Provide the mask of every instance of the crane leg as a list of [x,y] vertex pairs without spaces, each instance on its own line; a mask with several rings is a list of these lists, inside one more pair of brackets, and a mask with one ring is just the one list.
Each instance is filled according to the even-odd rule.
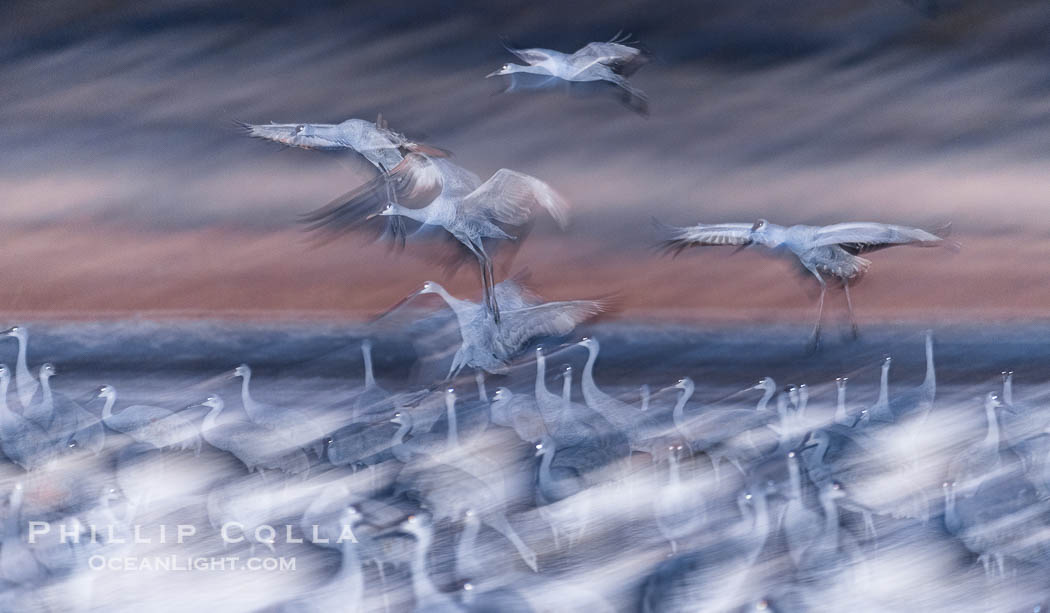
[[492,305],[492,298],[490,290],[490,285],[488,277],[488,268],[486,264],[486,256],[472,243],[466,243],[467,247],[475,256],[478,261],[483,291],[483,300],[485,307],[494,316],[494,320],[498,323],[498,316],[494,311]]
[[[389,217],[389,228],[393,236],[393,240],[395,244],[399,243],[401,247],[405,247],[406,236],[405,224],[403,218],[399,215]],[[398,204],[396,193],[390,180],[387,168],[380,163],[378,166],[384,178],[384,186],[386,190],[387,201],[394,204]]]
[[820,283],[821,289],[820,296],[818,302],[818,314],[816,322],[809,345],[809,350],[814,351],[819,347],[820,343],[821,325],[825,298],[827,289],[827,285],[823,278],[816,271],[812,271]]
[[488,269],[489,288],[490,290],[492,307],[494,312],[495,320],[499,324],[500,318],[499,306],[494,291],[494,272],[492,259],[486,255],[486,261]]
[[858,338],[859,334],[858,326],[855,318],[852,301],[849,288],[849,281],[847,280],[843,282],[843,287],[846,299],[851,327],[852,336],[854,340]]
[[486,291],[489,297],[489,301],[495,321],[498,324],[500,320],[499,306],[494,291],[494,269],[492,260],[486,252],[483,244],[480,240],[477,246],[477,251],[482,259],[487,272],[487,287]]
[[483,402],[488,402],[488,399],[485,384],[485,378],[484,371],[480,370],[475,370],[475,377],[478,390],[479,399]]

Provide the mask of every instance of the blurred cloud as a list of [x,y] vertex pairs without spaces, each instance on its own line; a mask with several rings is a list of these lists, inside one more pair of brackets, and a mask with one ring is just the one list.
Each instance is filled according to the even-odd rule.
[[[394,128],[455,151],[458,162],[484,176],[504,166],[539,176],[570,197],[578,215],[568,236],[538,231],[553,269],[572,277],[562,264],[584,250],[642,252],[652,237],[638,229],[654,214],[674,223],[768,218],[779,223],[823,223],[857,219],[928,225],[952,220],[966,247],[1013,262],[1027,249],[1014,236],[1041,238],[1050,233],[1046,164],[1050,149],[1050,105],[1045,76],[1050,13],[1043,2],[944,2],[933,20],[897,0],[820,1],[801,5],[708,0],[677,7],[615,1],[596,10],[557,3],[471,3],[420,8],[416,3],[253,3],[11,2],[0,10],[7,45],[0,49],[0,136],[4,141],[0,179],[5,199],[0,221],[24,253],[46,248],[56,270],[86,265],[74,250],[32,243],[53,232],[77,243],[76,231],[91,227],[94,239],[163,244],[188,280],[205,279],[209,261],[191,252],[202,236],[221,236],[222,250],[239,251],[261,241],[286,258],[278,268],[295,277],[303,260],[337,271],[343,249],[379,253],[357,245],[306,252],[294,229],[294,218],[358,184],[363,169],[349,156],[277,149],[237,134],[232,121],[332,121],[383,114]],[[609,100],[543,95],[492,96],[497,84],[481,77],[508,59],[500,35],[522,45],[572,49],[590,40],[607,39],[621,29],[631,31],[658,59],[632,78],[651,98],[652,118],[641,120]],[[947,285],[969,279],[957,259],[934,258]],[[418,271],[376,258],[386,275],[369,288],[382,295],[391,278]],[[179,308],[183,301],[160,289],[144,306]],[[997,272],[1018,280],[1031,272],[1016,266]],[[578,263],[588,271],[611,259]],[[668,270],[667,262],[647,261],[650,269]],[[228,303],[256,304],[243,296]],[[356,268],[360,284],[370,277]]]

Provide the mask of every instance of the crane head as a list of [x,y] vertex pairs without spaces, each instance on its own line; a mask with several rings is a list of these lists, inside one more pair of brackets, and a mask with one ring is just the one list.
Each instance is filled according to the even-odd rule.
[[516,71],[517,64],[505,63],[498,69],[486,75],[486,78],[510,74]]

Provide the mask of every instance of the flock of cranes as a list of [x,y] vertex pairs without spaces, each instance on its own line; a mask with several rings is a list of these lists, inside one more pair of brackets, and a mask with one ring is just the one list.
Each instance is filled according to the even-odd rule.
[[[1044,536],[1050,528],[1050,420],[1037,407],[1042,398],[1015,399],[1011,372],[1002,373],[1002,387],[977,403],[937,388],[932,332],[925,335],[926,376],[917,388],[889,393],[890,357],[879,363],[878,390],[866,404],[850,399],[853,378],[840,377],[826,386],[779,385],[769,377],[714,401],[696,402],[697,382],[686,376],[636,402],[597,384],[601,344],[591,337],[552,352],[560,360],[584,363],[577,388],[569,362],[555,372],[562,385],[549,390],[548,349],[536,348],[534,377],[514,372],[489,396],[485,389],[400,389],[392,393],[377,384],[370,340],[360,343],[364,375],[356,392],[329,407],[319,401],[269,404],[254,398],[251,369],[245,364],[205,383],[228,386],[231,408],[217,392],[187,407],[120,406],[113,386],[99,387],[96,401],[80,404],[50,389],[54,366],[28,367],[26,329],[17,327],[13,407],[7,404],[11,372],[0,364],[0,450],[22,472],[9,496],[0,559],[3,610],[37,610],[40,590],[51,584],[76,584],[74,609],[98,608],[105,578],[82,567],[89,556],[127,554],[129,547],[111,535],[131,533],[163,494],[165,473],[140,474],[149,463],[182,462],[222,465],[213,454],[226,454],[240,466],[175,503],[182,514],[200,506],[212,527],[237,524],[249,555],[286,553],[292,545],[261,537],[256,529],[292,515],[305,546],[338,553],[339,569],[321,584],[274,596],[286,611],[312,610],[326,601],[353,611],[771,610],[818,611],[831,601],[861,610],[898,610],[907,601],[875,589],[900,548],[918,542],[947,549],[943,581],[979,578],[967,570],[975,567],[992,582],[1044,571],[1050,555]],[[580,589],[565,585],[580,568],[613,566],[619,554],[631,573],[602,588]],[[30,543],[28,524],[41,516],[84,538],[77,542]],[[91,486],[53,499],[46,485],[65,463]],[[956,424],[957,431],[931,442],[928,430],[935,421]],[[1042,606],[1043,591],[1027,594],[1026,607]],[[102,475],[82,468],[105,458]],[[110,536],[90,539],[100,521]],[[970,610],[954,600],[944,608]]]
[[[595,337],[552,353],[539,340],[570,336],[579,324],[611,308],[608,299],[544,301],[515,278],[497,280],[494,247],[521,242],[541,214],[567,228],[569,205],[549,184],[505,167],[484,180],[451,160],[448,151],[410,140],[385,124],[352,119],[339,124],[244,125],[247,134],[297,148],[356,151],[374,167],[374,178],[302,219],[325,238],[379,226],[398,245],[435,238],[453,246],[450,266],[476,259],[481,283],[480,303],[455,296],[431,280],[410,296],[437,294],[451,311],[460,335],[446,378],[437,388],[384,390],[375,379],[370,341],[363,341],[364,385],[345,403],[256,401],[248,364],[231,369],[241,393],[212,392],[189,407],[119,406],[117,389],[105,384],[95,392],[101,408],[72,400],[52,388],[53,365],[29,369],[25,328],[7,331],[18,343],[14,374],[0,364],[0,450],[23,473],[9,494],[0,555],[0,610],[39,610],[44,586],[68,583],[69,608],[88,610],[104,602],[99,577],[82,568],[87,556],[128,552],[117,538],[38,544],[27,541],[27,522],[44,516],[80,536],[97,519],[125,534],[154,509],[165,478],[137,476],[165,459],[221,454],[236,467],[220,482],[198,487],[180,508],[202,506],[212,527],[236,522],[252,555],[291,546],[260,537],[257,528],[294,514],[306,547],[335,552],[340,568],[321,583],[279,598],[281,610],[555,611],[902,610],[901,596],[875,590],[901,542],[949,543],[944,582],[979,560],[990,577],[1045,570],[1050,554],[1042,536],[1050,527],[1050,421],[1038,407],[1014,401],[1011,375],[1004,373],[1002,395],[987,393],[979,427],[959,429],[966,446],[940,441],[943,453],[917,453],[930,420],[967,402],[937,394],[932,333],[925,336],[926,373],[920,388],[889,394],[890,357],[883,360],[877,400],[862,409],[849,402],[846,377],[836,378],[831,404],[804,384],[782,387],[767,377],[711,406],[697,406],[697,382],[686,376],[652,394],[645,385],[640,404],[596,382],[601,346]],[[875,223],[782,227],[763,221],[658,228],[663,247],[675,255],[691,246],[762,247],[792,260],[821,287],[811,347],[818,346],[828,280],[841,283],[856,336],[850,286],[870,268],[865,253],[897,245],[946,246],[946,232]],[[648,57],[620,36],[569,53],[507,47],[523,64],[506,64],[488,76],[538,76],[542,82],[605,82],[618,89],[629,108],[647,113],[647,97],[627,80]],[[67,496],[49,496],[42,485],[59,465],[105,459],[107,468]],[[560,389],[549,390],[548,359],[584,359],[576,396],[572,364],[559,368]],[[469,366],[476,378],[477,393],[464,392],[457,378]],[[522,355],[535,361],[535,378],[521,380]],[[588,564],[600,574],[585,582],[572,574]],[[1024,595],[1030,611],[1046,594],[1037,591]],[[485,373],[503,377],[490,397]],[[944,608],[966,609],[968,604],[951,600]],[[16,406],[7,403],[12,382]]]

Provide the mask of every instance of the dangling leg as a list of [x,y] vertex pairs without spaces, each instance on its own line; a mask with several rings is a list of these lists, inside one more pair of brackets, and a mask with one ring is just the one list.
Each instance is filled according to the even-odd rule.
[[[493,313],[491,294],[489,290],[488,269],[486,265],[486,257],[478,249],[474,244],[470,242],[464,243],[467,247],[476,257],[479,265],[483,290],[483,302],[486,308]],[[494,314],[494,317],[498,323],[498,317]]]
[[821,288],[820,296],[818,302],[818,314],[815,325],[809,345],[809,350],[814,351],[819,347],[823,309],[827,288],[826,283],[816,270],[811,270],[820,284]]
[[485,384],[485,378],[484,371],[477,369],[475,373],[476,382],[478,390],[479,399],[487,404],[488,400]]
[[859,329],[855,317],[850,293],[849,286],[849,280],[843,280],[843,287],[846,298],[853,339],[857,339],[859,335]]
[[[405,223],[403,218],[399,215],[389,216],[388,227],[393,235],[393,239],[395,243],[400,243],[401,248],[405,246],[406,238]],[[382,174],[388,203],[398,204],[397,196],[392,184],[386,167],[382,164],[378,164],[378,168]]]
[[500,323],[500,316],[498,303],[494,291],[494,272],[492,260],[484,250],[484,245],[479,241],[477,249],[484,261],[484,264],[487,272],[488,286],[487,290],[495,322]]

